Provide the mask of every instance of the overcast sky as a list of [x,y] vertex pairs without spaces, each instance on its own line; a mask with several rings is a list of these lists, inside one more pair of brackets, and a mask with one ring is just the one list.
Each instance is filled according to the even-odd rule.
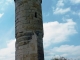
[[[55,56],[55,57],[59,56],[63,56],[67,58],[79,58],[80,56],[80,0],[43,0],[42,5],[42,10],[43,14],[42,12],[43,18],[44,32],[44,36],[43,40],[44,44],[44,48],[45,60],[49,60],[53,57]],[[15,27],[14,29],[15,25],[15,7],[14,0],[0,0],[0,60],[15,60]]]

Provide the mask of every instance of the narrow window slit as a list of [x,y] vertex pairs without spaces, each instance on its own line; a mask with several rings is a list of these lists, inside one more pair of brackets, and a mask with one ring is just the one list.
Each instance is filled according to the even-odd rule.
[[37,12],[35,12],[35,16],[37,19]]

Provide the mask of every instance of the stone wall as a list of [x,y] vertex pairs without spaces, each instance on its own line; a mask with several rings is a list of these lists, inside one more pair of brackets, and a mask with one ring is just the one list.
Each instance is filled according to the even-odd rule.
[[15,0],[15,32],[16,42],[16,46],[15,44],[16,49],[15,56],[16,54],[15,59],[16,60],[44,60],[43,44],[43,38],[42,40],[43,36],[43,25],[42,16],[41,1],[43,0]]

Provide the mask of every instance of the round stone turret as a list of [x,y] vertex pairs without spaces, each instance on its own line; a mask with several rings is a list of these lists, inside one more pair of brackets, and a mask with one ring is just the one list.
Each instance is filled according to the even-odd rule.
[[44,60],[44,56],[43,45],[43,26],[42,15],[42,11],[41,6],[42,0],[14,0],[15,2],[15,31],[16,45],[15,43],[16,49],[15,56],[15,60]]

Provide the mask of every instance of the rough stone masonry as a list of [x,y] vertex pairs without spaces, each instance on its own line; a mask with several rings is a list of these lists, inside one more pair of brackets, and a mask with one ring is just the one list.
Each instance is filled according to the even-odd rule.
[[16,41],[15,45],[16,49],[15,54],[15,60],[44,60],[44,56],[43,41],[43,26],[42,15],[42,11],[41,6],[42,0],[14,0],[15,2],[15,35]]

